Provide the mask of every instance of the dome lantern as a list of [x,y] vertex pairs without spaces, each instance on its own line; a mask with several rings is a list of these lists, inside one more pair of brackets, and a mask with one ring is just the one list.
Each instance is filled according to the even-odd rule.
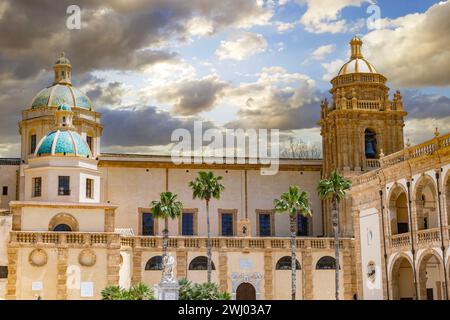
[[355,36],[350,42],[351,50],[351,59],[362,59],[363,57],[361,48],[363,43],[361,39],[360,38]]
[[62,105],[58,106],[56,112],[55,110],[55,115],[56,129],[63,130],[74,129],[73,122],[73,113],[70,106],[66,104],[60,104]]
[[71,74],[72,66],[69,59],[66,58],[64,52],[62,52],[60,56],[53,66],[54,70],[54,84],[64,84],[71,85]]

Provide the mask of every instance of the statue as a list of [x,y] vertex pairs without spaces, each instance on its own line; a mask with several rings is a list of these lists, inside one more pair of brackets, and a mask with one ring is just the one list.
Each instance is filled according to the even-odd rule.
[[154,295],[157,300],[178,300],[179,296],[179,285],[178,281],[174,278],[174,266],[175,260],[169,253],[163,257],[162,274],[162,278],[160,283],[154,286]]
[[176,280],[174,278],[174,258],[169,254],[167,255],[165,255],[163,259],[163,267],[162,282],[176,282]]

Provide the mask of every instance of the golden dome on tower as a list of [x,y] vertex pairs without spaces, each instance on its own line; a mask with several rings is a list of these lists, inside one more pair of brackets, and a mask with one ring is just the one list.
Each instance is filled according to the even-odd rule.
[[351,52],[351,56],[349,61],[343,65],[339,71],[338,76],[349,74],[358,73],[378,73],[374,66],[364,58],[362,52],[361,48],[363,43],[359,37],[355,36],[350,42]]

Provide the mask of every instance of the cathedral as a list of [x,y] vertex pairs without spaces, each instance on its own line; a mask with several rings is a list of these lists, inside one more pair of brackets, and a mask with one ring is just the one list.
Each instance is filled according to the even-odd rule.
[[[355,37],[350,41],[351,56],[331,81],[331,101],[323,100],[318,108],[323,148],[323,159],[280,159],[278,174],[271,176],[259,174],[263,164],[246,163],[236,164],[174,164],[169,156],[101,153],[101,140],[104,123],[89,98],[71,83],[72,64],[64,54],[54,63],[54,83],[37,93],[29,105],[24,108],[19,126],[21,141],[21,158],[0,158],[0,299],[100,299],[102,290],[111,284],[127,288],[134,284],[142,283],[152,286],[160,282],[163,222],[153,218],[149,205],[164,191],[176,192],[183,203],[182,217],[169,222],[168,252],[174,257],[175,277],[197,282],[206,282],[206,211],[204,202],[192,199],[192,192],[188,185],[201,171],[211,171],[222,177],[225,190],[220,200],[212,200],[210,206],[212,249],[212,280],[235,299],[291,299],[289,217],[274,213],[273,201],[294,184],[310,193],[312,214],[309,218],[299,217],[297,235],[297,299],[307,300],[334,299],[334,279],[336,267],[340,269],[341,299],[368,299],[372,300],[421,299],[448,300],[450,273],[450,134],[441,135],[437,128],[434,138],[414,146],[404,143],[403,128],[406,115],[400,91],[390,94],[386,79],[363,55],[361,38]],[[316,189],[320,179],[326,177],[335,169],[352,181],[352,187],[339,208],[340,242],[340,265],[336,266],[330,209],[330,203],[319,198]]]

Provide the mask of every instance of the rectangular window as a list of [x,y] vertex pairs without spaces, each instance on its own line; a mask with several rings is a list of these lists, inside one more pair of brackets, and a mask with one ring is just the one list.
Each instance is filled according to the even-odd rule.
[[93,190],[94,180],[89,178],[88,178],[86,180],[86,198],[92,199],[93,197]]
[[4,279],[8,277],[8,267],[6,266],[0,266],[0,279]]
[[37,177],[32,179],[33,181],[33,185],[32,196],[35,197],[39,197],[41,196],[42,184],[42,179],[41,177]]
[[143,213],[142,214],[142,235],[147,236],[151,236],[155,235],[155,230],[154,219],[152,213],[145,212]]
[[58,183],[58,195],[70,195],[70,177],[68,176],[59,176]]
[[36,134],[32,134],[34,135],[31,135],[30,140],[30,153],[34,153],[36,149],[36,146],[37,138]]
[[297,217],[297,236],[308,236],[308,218],[300,214]]
[[234,217],[233,213],[226,213],[222,212],[221,217],[221,235],[224,236],[233,236],[234,234]]
[[193,236],[194,234],[194,213],[192,212],[183,212],[182,215],[182,235],[185,236]]
[[86,141],[92,153],[92,137],[90,136],[86,136]]
[[8,194],[8,186],[3,186],[2,189],[2,194],[3,196],[7,196]]
[[262,236],[270,236],[272,235],[271,214],[267,213],[260,213],[259,216],[259,235]]
[[409,232],[409,227],[408,223],[399,223],[401,222],[397,223],[398,233],[398,234],[405,233]]

